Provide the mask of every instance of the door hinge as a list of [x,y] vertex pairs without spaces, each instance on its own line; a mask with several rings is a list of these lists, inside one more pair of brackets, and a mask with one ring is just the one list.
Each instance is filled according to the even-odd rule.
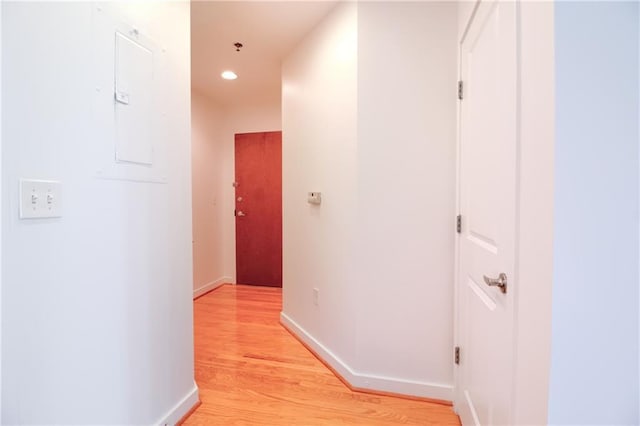
[[460,347],[456,346],[454,352],[454,361],[456,365],[459,365],[460,363]]
[[461,233],[462,227],[462,219],[461,215],[457,215],[456,220],[456,229],[457,233]]
[[463,81],[461,80],[459,81],[458,82],[458,99],[461,100],[463,99]]

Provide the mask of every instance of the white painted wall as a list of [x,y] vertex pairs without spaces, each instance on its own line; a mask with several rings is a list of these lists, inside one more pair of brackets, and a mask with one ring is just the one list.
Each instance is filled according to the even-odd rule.
[[[340,4],[286,59],[283,68],[283,123],[284,303],[282,319],[355,386],[451,400],[452,394],[452,278],[453,250],[456,58],[455,47],[457,12],[456,4],[432,3],[378,3]],[[322,191],[324,203],[317,208],[306,203],[307,191]],[[319,306],[313,306],[313,288],[319,288]]]
[[223,180],[224,166],[223,155],[224,147],[222,138],[224,118],[222,109],[202,93],[192,90],[192,173],[193,263],[194,275],[193,284],[194,298],[226,282],[232,281],[230,277],[225,276],[224,265],[224,200],[223,196],[224,190]]
[[638,327],[639,260],[638,197],[638,123],[639,93],[638,2],[555,2],[556,88],[556,130],[554,268],[551,372],[548,422],[552,424],[639,424],[638,408]]
[[[283,102],[282,106],[283,148],[283,318],[298,325],[298,334],[305,333],[324,350],[324,357],[334,360],[343,375],[349,376],[348,365],[356,366],[355,351],[357,313],[355,300],[358,294],[355,272],[355,240],[357,211],[357,4],[345,3],[337,6],[294,50],[283,62]],[[309,191],[322,191],[322,205],[314,206],[306,202]],[[313,305],[313,287],[319,290],[318,306]]]
[[235,206],[235,191],[232,185],[235,179],[235,134],[242,133],[273,131],[278,131],[282,129],[281,110],[281,103],[277,103],[246,105],[239,107],[228,107],[223,110],[223,124],[221,130],[221,152],[223,165],[221,185],[222,203],[222,224],[224,255],[222,260],[223,264],[224,277],[230,282],[236,282],[235,228],[235,218],[233,214]]
[[455,4],[440,2],[363,2],[358,9],[358,91],[357,212],[359,269],[357,273],[358,290],[357,297],[357,368],[365,374],[386,376],[397,381],[419,383],[433,396],[448,399],[452,383],[453,313],[453,271],[455,199],[456,80],[456,38],[457,8]]
[[[11,248],[2,252],[2,389],[3,424],[144,424],[173,423],[198,399],[193,377],[190,130],[189,3],[102,4],[103,13],[119,14],[166,50],[159,84],[165,116],[153,122],[162,129],[157,143],[167,148],[170,159],[166,169],[167,184],[96,179],[97,168],[110,159],[102,158],[104,137],[96,124],[107,117],[91,112],[100,110],[102,94],[96,91],[96,73],[113,71],[113,49],[93,44],[96,12],[92,3],[3,3],[2,91],[2,246]],[[63,218],[23,222],[17,218],[18,181],[20,177],[60,179],[64,198]],[[96,71],[92,64],[111,64]]]

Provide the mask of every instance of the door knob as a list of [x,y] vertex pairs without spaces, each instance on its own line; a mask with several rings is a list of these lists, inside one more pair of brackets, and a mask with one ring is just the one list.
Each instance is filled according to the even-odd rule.
[[238,217],[242,217],[246,216],[244,212],[242,211],[238,211],[237,214]]
[[505,273],[500,273],[497,279],[493,278],[490,278],[486,276],[483,276],[485,283],[489,286],[493,286],[498,287],[503,294],[506,294],[507,290],[507,277]]

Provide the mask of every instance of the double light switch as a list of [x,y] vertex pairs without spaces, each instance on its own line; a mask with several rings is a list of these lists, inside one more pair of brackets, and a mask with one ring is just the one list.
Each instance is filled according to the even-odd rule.
[[20,181],[20,219],[48,218],[61,217],[61,183],[57,181],[22,179]]

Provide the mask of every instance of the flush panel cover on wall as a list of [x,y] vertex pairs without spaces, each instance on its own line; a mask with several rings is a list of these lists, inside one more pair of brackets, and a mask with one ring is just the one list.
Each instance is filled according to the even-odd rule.
[[166,184],[170,148],[176,136],[157,124],[166,119],[175,88],[174,82],[166,80],[168,67],[167,48],[159,45],[151,38],[149,26],[140,26],[146,22],[136,22],[119,14],[119,8],[116,2],[100,2],[93,5],[91,40],[93,48],[91,65],[93,85],[92,125],[95,130],[88,142],[92,146],[94,154],[92,163],[97,178],[101,179]]
[[127,162],[150,165],[153,163],[153,143],[150,132],[153,92],[153,55],[152,51],[119,32],[115,32],[115,92],[114,97],[115,105],[116,143],[116,160],[120,162]]

